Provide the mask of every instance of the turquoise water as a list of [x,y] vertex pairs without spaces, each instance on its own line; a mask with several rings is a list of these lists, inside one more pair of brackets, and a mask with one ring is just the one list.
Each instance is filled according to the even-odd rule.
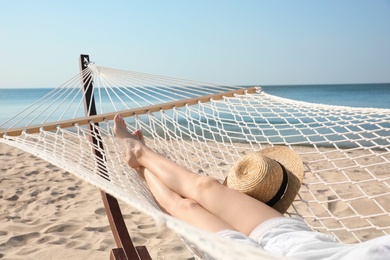
[[[266,93],[290,99],[314,103],[356,107],[379,108],[385,108],[390,109],[390,84],[351,84],[347,85],[327,85],[261,86]],[[40,89],[0,89],[0,124],[30,105],[53,89],[42,88]],[[368,135],[370,130],[375,130],[379,136],[388,136],[388,130],[379,131],[375,125],[362,125],[355,131],[361,131],[363,128],[369,132],[354,136],[345,136],[338,134],[333,134],[326,126],[316,125],[312,122],[303,122],[315,128],[322,127],[319,131],[324,135],[327,135],[327,140],[323,140],[325,146],[329,140],[337,141],[339,146],[345,146],[350,147],[355,145],[348,142],[345,138],[356,139],[360,139],[363,134]],[[239,127],[231,114],[223,113],[219,114],[221,120],[217,122],[211,119],[197,118],[199,124],[202,124],[204,128],[210,128],[210,131],[215,128],[228,130],[233,127],[236,132]],[[263,135],[276,143],[283,142],[283,138],[274,133],[275,129],[283,130],[285,122],[280,118],[269,119],[273,123],[273,129],[263,129]],[[296,133],[290,129],[286,136],[295,136],[293,142],[296,143],[304,144],[310,141],[322,141],[317,139],[321,136],[312,136],[312,132],[306,132]],[[243,135],[250,135],[254,133],[248,132],[246,127],[241,127],[236,137],[233,133],[230,137],[235,141],[240,141]],[[341,126],[337,131],[344,133],[351,130],[353,126],[347,122],[345,127]],[[206,136],[213,135],[194,124],[194,130]],[[382,145],[388,145],[388,141],[380,137],[375,142]],[[179,125],[186,126],[188,122],[183,118],[178,118]],[[360,146],[370,146],[374,144],[364,141],[360,141]],[[111,102],[108,97],[103,97],[103,105]],[[388,129],[390,122],[383,122],[382,127]],[[260,121],[255,123],[259,125],[263,125],[267,122]],[[266,139],[255,140],[261,142],[266,142]],[[154,95],[157,91],[158,90],[154,90]]]
[[291,99],[315,103],[356,107],[388,108],[390,108],[390,83],[385,84],[359,84],[335,85],[337,84],[329,85],[312,85],[268,86],[262,87],[264,91],[270,94]]
[[[385,84],[359,84],[337,85],[294,85],[272,86],[262,86],[263,90],[267,93],[278,96],[291,99],[315,103],[346,106],[359,107],[386,108],[390,108],[390,83]],[[0,123],[5,121],[33,103],[53,89],[47,88],[35,88],[33,89],[0,89]],[[111,102],[107,98],[106,102]]]

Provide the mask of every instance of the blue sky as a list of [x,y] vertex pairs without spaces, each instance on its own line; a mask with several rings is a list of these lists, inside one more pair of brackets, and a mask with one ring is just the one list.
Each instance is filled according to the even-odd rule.
[[89,54],[92,61],[101,66],[217,83],[241,85],[361,83],[390,82],[390,0],[300,1],[183,1],[39,1],[14,1],[2,1],[0,12],[0,88],[29,87],[57,87],[79,72],[78,58],[81,53]]

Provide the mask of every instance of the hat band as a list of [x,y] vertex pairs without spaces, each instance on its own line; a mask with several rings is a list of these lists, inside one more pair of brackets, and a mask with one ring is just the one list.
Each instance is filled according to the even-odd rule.
[[288,181],[288,175],[286,170],[284,166],[283,165],[276,161],[281,167],[283,171],[283,179],[280,187],[278,191],[272,199],[271,199],[267,202],[265,204],[271,207],[272,207],[281,199],[285,192],[287,187]]

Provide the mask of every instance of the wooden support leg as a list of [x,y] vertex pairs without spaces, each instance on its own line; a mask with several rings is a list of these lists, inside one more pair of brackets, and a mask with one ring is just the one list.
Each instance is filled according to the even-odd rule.
[[[115,198],[108,194],[103,191],[101,191],[104,204],[113,235],[116,243],[119,248],[112,250],[111,255],[111,259],[142,260],[152,260],[145,246],[135,247],[129,234],[122,215],[118,202]],[[113,257],[118,257],[116,258],[112,258]]]
[[123,249],[121,248],[114,248],[116,249],[112,249],[110,255],[110,260],[128,260],[125,254]]
[[[110,260],[129,260],[126,256],[124,250],[121,248],[114,248],[116,249],[112,249],[110,255]],[[152,260],[146,247],[144,246],[137,246],[136,249],[138,256],[137,260]]]
[[[117,200],[113,197],[103,191],[101,191],[103,202],[113,235],[118,248],[111,251],[110,258],[113,259],[118,259],[135,260],[144,259],[151,260],[151,257],[145,247],[141,247],[136,249],[131,239],[126,226]],[[98,147],[99,149],[93,147],[93,157],[94,155],[98,164],[98,170],[101,177],[109,181],[107,170],[104,163],[102,163],[105,159],[101,151],[104,151],[103,140],[98,129],[99,124],[94,122],[94,126],[90,123],[89,128],[93,135],[91,135],[90,140],[94,147]],[[90,74],[82,78],[83,84],[84,104],[86,116],[98,115],[97,114],[94,97],[93,76]],[[82,55],[80,57],[80,70],[82,71],[88,68],[89,60],[89,55]]]

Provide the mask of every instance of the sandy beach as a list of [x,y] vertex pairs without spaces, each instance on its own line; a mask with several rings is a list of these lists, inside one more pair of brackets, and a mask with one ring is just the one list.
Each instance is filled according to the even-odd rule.
[[[0,144],[0,259],[109,259],[110,250],[116,246],[106,216],[99,189],[39,158],[4,144]],[[341,183],[328,188],[310,173],[305,176],[306,182],[313,182],[312,187],[302,186],[300,196],[307,203],[297,202],[296,207],[302,214],[309,213],[306,203],[320,216],[326,218],[319,222],[315,216],[306,220],[313,226],[318,226],[320,230],[322,224],[337,228],[339,224],[325,219],[331,214],[337,218],[352,215],[351,204],[357,213],[366,214],[379,213],[383,210],[390,212],[390,196],[381,197],[377,200],[383,206],[379,212],[377,205],[366,199],[349,203],[340,201],[361,194],[362,189],[369,194],[380,194],[388,191],[387,187],[374,180],[361,185],[355,193],[353,186],[343,182],[343,175],[327,172],[323,174],[317,174],[327,181],[339,181]],[[127,226],[135,245],[146,245],[153,259],[193,259],[192,255],[176,234],[168,229],[157,227],[152,219],[127,205],[120,203]],[[311,165],[313,169],[323,167],[325,162],[315,162],[319,159],[317,151],[308,147],[296,147],[303,155],[303,161],[312,161]],[[386,214],[378,217],[373,217],[371,221],[389,233],[390,220]],[[380,230],[368,230],[358,231],[354,234],[365,240],[382,235]],[[352,169],[348,176],[352,181],[363,180],[367,174],[360,170]],[[373,166],[372,172],[378,172],[377,178],[382,178],[387,172],[386,165]],[[357,242],[347,231],[334,232],[347,242]],[[359,227],[361,218],[349,219],[346,227]],[[362,162],[371,165],[377,158],[362,158]],[[338,160],[338,166],[348,168],[348,161]],[[312,204],[313,196],[323,202],[319,204]],[[326,153],[329,158],[339,156],[338,154]],[[334,191],[341,197],[337,201]],[[358,154],[354,154],[353,157],[360,158]]]
[[[0,239],[0,259],[109,259],[110,250],[116,246],[106,216],[99,189],[58,168],[43,160],[8,145],[0,144]],[[157,228],[153,220],[145,215],[125,204],[121,203],[122,211],[129,231],[136,245],[146,245],[153,259],[191,259],[192,256],[176,234],[168,229]]]

